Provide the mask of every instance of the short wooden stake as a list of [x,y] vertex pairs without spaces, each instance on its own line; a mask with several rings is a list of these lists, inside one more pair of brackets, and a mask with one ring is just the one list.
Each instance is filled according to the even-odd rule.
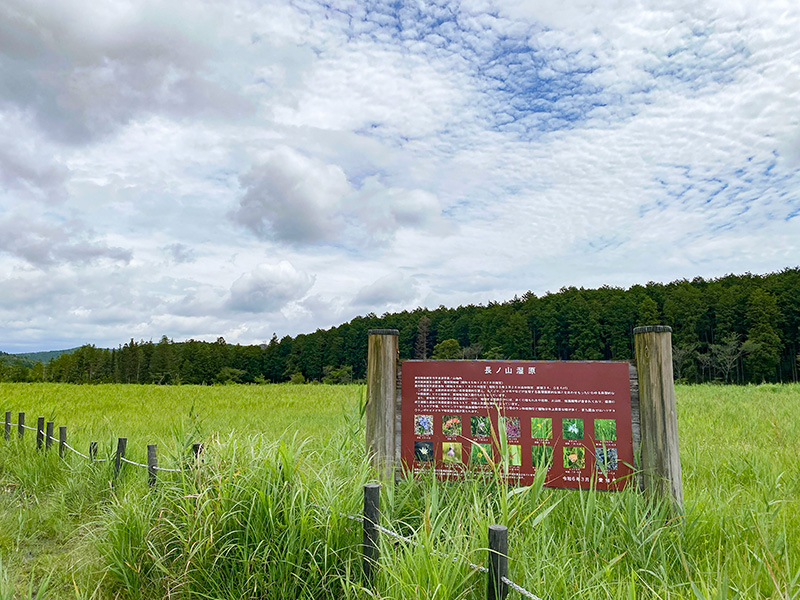
[[488,531],[488,541],[489,551],[488,558],[489,568],[487,594],[487,600],[503,600],[507,597],[508,591],[508,585],[502,580],[508,576],[508,531],[506,526],[494,524],[489,526]]
[[18,437],[23,438],[25,430],[25,412],[19,412],[18,417]]
[[363,573],[365,585],[373,587],[379,556],[378,538],[379,534],[377,527],[380,515],[380,484],[373,484],[364,485],[363,539]]
[[147,458],[148,480],[149,486],[153,488],[156,484],[157,470],[158,463],[157,458],[157,444],[147,444]]
[[59,426],[59,457],[63,458],[66,450],[67,428],[66,426]]
[[193,455],[195,463],[198,463],[201,455],[204,449],[204,443],[193,443],[192,446]]
[[91,441],[89,447],[89,457],[91,462],[94,462],[95,459],[97,454],[98,444],[96,441]]
[[118,438],[117,451],[116,449],[115,460],[114,477],[116,478],[119,474],[121,467],[122,463],[122,459],[125,455],[126,448],[127,442],[127,438]]
[[37,449],[42,449],[43,442],[44,438],[45,418],[40,416],[37,421],[36,445]]
[[46,432],[45,447],[47,451],[51,448],[54,437],[54,421],[48,421],[46,427]]
[[6,411],[5,420],[5,427],[4,432],[5,440],[10,440],[11,424],[11,411]]
[[366,449],[371,458],[374,469],[382,479],[394,479],[395,461],[395,446],[397,379],[399,352],[399,331],[395,329],[374,329],[368,331],[367,400],[365,412],[366,420]]
[[666,326],[648,326],[634,328],[635,346],[639,385],[639,399],[641,430],[641,459],[643,484],[646,491],[672,500],[681,511],[683,502],[681,470],[678,437],[676,400],[674,391],[671,334],[671,328]]

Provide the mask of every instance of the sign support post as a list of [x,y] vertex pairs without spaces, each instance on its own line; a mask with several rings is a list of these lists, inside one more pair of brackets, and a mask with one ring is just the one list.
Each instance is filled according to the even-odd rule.
[[395,421],[397,378],[399,354],[399,331],[395,329],[373,329],[368,332],[367,399],[365,410],[366,424],[366,449],[371,458],[373,466],[381,478],[388,480],[394,477],[395,463]]
[[648,492],[664,497],[670,497],[678,509],[682,510],[683,500],[680,458],[679,452],[676,403],[673,379],[671,328],[667,326],[648,326],[634,328],[636,362],[638,372],[641,427],[641,462],[644,487]]

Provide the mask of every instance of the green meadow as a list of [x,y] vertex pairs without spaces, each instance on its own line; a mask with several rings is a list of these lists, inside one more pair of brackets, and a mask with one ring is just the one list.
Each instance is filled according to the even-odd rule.
[[[629,489],[621,493],[551,490],[538,481],[528,488],[509,488],[500,477],[445,483],[426,478],[382,486],[382,525],[414,540],[414,544],[381,536],[381,560],[374,586],[365,589],[360,579],[360,525],[342,515],[360,513],[363,484],[372,478],[363,456],[362,387],[313,385],[214,386],[77,386],[50,384],[0,384],[1,411],[25,412],[27,425],[35,426],[37,415],[68,427],[68,443],[85,453],[91,440],[100,442],[100,458],[110,456],[117,437],[128,437],[128,458],[144,463],[146,444],[158,443],[159,466],[181,469],[181,473],[160,473],[156,490],[149,490],[144,470],[127,464],[116,481],[111,462],[91,463],[75,455],[36,451],[33,430],[0,444],[0,598],[379,598],[484,599],[486,582],[468,563],[485,564],[487,525],[497,522],[509,526],[510,577],[542,599],[592,598],[673,598],[677,599],[800,598],[800,385],[723,386],[705,385],[676,387],[685,503],[683,513]],[[189,459],[192,442],[205,442],[205,452],[199,464]]]

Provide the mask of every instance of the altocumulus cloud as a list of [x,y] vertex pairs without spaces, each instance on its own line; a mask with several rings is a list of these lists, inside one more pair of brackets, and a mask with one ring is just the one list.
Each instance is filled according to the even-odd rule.
[[530,289],[538,293],[568,285],[618,285],[747,271],[764,272],[796,264],[800,237],[800,7],[796,0],[675,0],[628,5],[597,0],[437,0],[429,3],[410,0],[208,0],[202,3],[3,0],[0,4],[0,336],[1,350],[54,348],[88,342],[112,346],[132,336],[157,339],[163,334],[249,343],[330,326],[360,313],[506,299]]
[[441,234],[447,232],[438,198],[427,190],[386,186],[377,175],[365,178],[357,190],[340,167],[282,146],[273,151],[266,160],[241,177],[240,182],[245,191],[232,215],[234,221],[264,240],[274,240],[297,245],[337,244],[352,247],[363,246],[373,241],[391,239],[396,231],[404,228],[434,230]]
[[268,313],[278,311],[291,301],[300,299],[310,290],[314,283],[313,277],[296,269],[286,260],[274,265],[262,264],[252,271],[244,274],[232,284],[227,305],[230,310],[252,313]]
[[280,147],[262,164],[254,168],[240,179],[246,191],[234,216],[235,220],[262,238],[271,238],[297,244],[324,242],[331,240],[341,223],[337,223],[343,197],[350,191],[347,179],[341,168],[303,155],[287,147]]
[[41,219],[33,219],[18,213],[11,213],[7,218],[0,220],[0,252],[4,252],[23,260],[33,266],[42,268],[65,263],[90,263],[100,259],[106,259],[127,263],[132,259],[131,252],[123,248],[109,246],[102,242],[92,239],[91,231],[85,229],[82,223],[78,222],[64,224],[47,222]]

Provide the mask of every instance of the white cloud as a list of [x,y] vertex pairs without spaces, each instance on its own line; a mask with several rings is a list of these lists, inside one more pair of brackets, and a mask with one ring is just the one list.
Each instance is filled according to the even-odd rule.
[[369,285],[362,287],[354,297],[353,302],[354,307],[382,313],[387,312],[389,307],[399,307],[417,299],[417,286],[415,282],[398,273],[384,276]]
[[340,168],[305,156],[287,147],[280,147],[262,164],[254,168],[242,178],[242,186],[246,191],[234,216],[235,220],[261,237],[296,243],[315,243],[329,241],[341,225],[336,220],[343,198],[350,190],[345,174]]
[[286,260],[274,265],[265,264],[250,272],[242,275],[231,285],[230,298],[227,305],[231,310],[252,313],[266,313],[278,311],[291,301],[299,300],[310,290],[314,283],[314,278],[306,273],[299,272]]
[[246,343],[331,326],[362,312],[502,300],[529,289],[538,292],[567,285],[625,285],[652,280],[774,270],[793,264],[800,248],[800,8],[790,1],[618,3],[493,0],[427,3],[353,0],[115,4],[10,0],[0,7],[0,336],[6,349],[38,343],[43,350],[84,341],[112,345],[133,337],[225,339]]

